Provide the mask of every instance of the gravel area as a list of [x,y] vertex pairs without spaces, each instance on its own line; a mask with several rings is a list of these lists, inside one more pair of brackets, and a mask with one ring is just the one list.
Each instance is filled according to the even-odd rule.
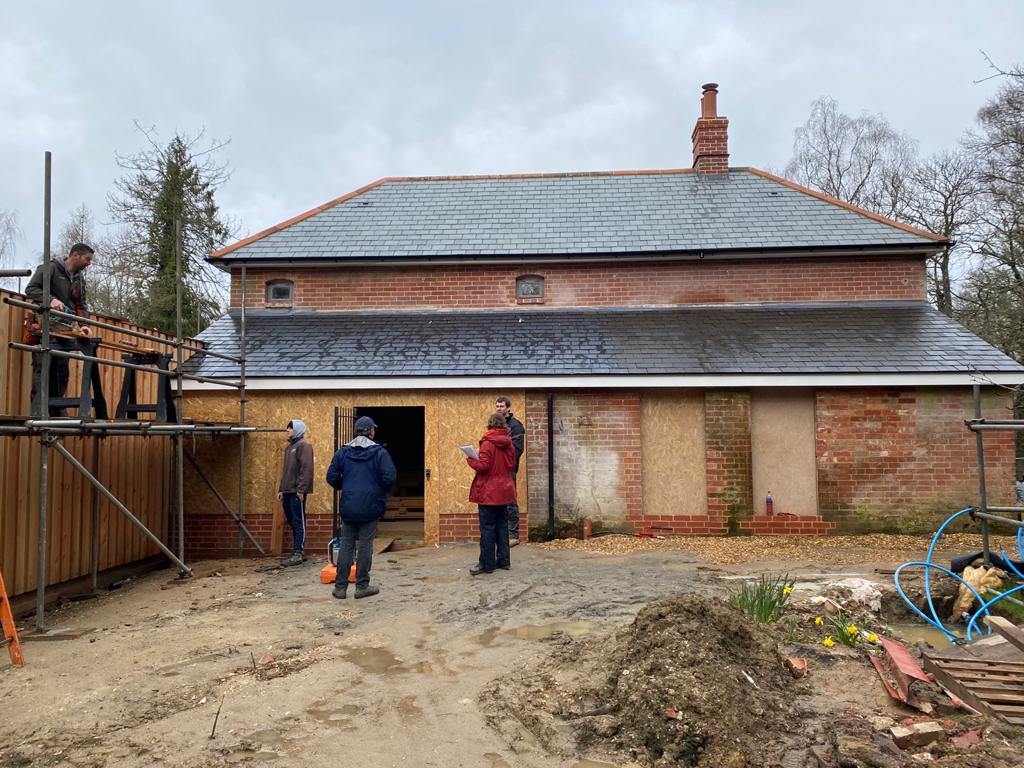
[[[717,564],[733,564],[767,560],[790,560],[849,565],[867,562],[901,561],[925,558],[932,536],[868,534],[862,535],[816,537],[796,536],[675,537],[651,538],[622,535],[599,536],[589,540],[561,539],[537,545],[541,549],[582,551],[595,554],[622,555],[640,552],[681,549],[706,562]],[[981,534],[953,533],[942,536],[937,553],[944,558],[981,550]],[[992,551],[1003,549],[1009,554],[1016,555],[1015,538],[1008,536],[991,536]]]

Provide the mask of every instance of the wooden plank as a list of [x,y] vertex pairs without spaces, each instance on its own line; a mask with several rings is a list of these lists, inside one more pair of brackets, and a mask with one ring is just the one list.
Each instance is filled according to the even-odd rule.
[[998,616],[987,616],[984,620],[986,624],[1015,647],[1019,650],[1024,651],[1024,631],[1006,619]]
[[993,716],[997,716],[995,712],[984,698],[974,692],[967,686],[961,683],[958,678],[942,668],[930,663],[929,657],[925,656],[923,660],[925,670],[934,675],[936,681],[976,710]]

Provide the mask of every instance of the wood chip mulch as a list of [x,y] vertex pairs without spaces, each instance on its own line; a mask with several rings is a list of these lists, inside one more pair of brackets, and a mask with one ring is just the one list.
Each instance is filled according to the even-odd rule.
[[[715,537],[675,536],[658,539],[621,535],[598,536],[588,540],[560,539],[535,545],[543,549],[576,551],[606,555],[624,555],[650,551],[682,549],[701,559],[713,564],[732,564],[768,560],[791,560],[850,565],[867,562],[924,560],[933,536],[865,534],[818,537],[794,536],[749,536]],[[981,550],[981,534],[953,533],[943,535],[937,552],[948,558],[952,554],[964,554]],[[990,536],[990,543],[993,553],[1003,548],[1011,558],[1018,558],[1014,536]]]

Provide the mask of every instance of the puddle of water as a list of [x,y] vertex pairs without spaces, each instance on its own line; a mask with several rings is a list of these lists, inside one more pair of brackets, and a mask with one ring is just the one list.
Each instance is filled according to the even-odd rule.
[[909,623],[907,624],[890,624],[888,628],[890,634],[909,644],[924,642],[940,650],[951,648],[951,644],[944,634],[939,630],[929,625],[917,623]]
[[517,729],[519,738],[523,741],[532,746],[539,746],[539,742],[535,735],[527,728],[521,724],[519,724]]
[[496,638],[500,633],[500,629],[496,627],[492,627],[485,630],[476,638],[476,642],[483,647],[490,647]]
[[270,729],[253,732],[249,737],[253,741],[261,745],[261,747],[273,749],[276,748],[284,748],[286,745],[286,739],[280,732]]
[[577,622],[560,622],[538,625],[524,625],[507,630],[509,634],[520,639],[535,640],[542,640],[560,632],[573,637],[585,635],[592,631],[593,627],[592,622],[579,621]]
[[315,721],[344,729],[353,729],[352,718],[347,716],[340,710],[311,707],[305,710]]
[[158,667],[156,671],[164,676],[173,676],[179,674],[177,670],[193,665],[212,661],[223,658],[225,658],[225,654],[217,653],[209,653],[160,667]]
[[402,673],[408,671],[399,661],[395,655],[386,649],[380,648],[359,648],[357,649],[346,649],[343,654],[343,658],[361,669],[365,672],[386,675]]
[[500,755],[496,753],[486,753],[482,756],[491,762],[490,768],[511,768],[508,762]]

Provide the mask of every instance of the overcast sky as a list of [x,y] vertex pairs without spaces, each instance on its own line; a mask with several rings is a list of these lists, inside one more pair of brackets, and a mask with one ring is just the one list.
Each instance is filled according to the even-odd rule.
[[689,167],[691,134],[703,82],[719,82],[719,111],[730,118],[730,164],[780,169],[789,158],[794,128],[806,120],[812,99],[828,93],[849,113],[878,112],[919,141],[923,154],[951,146],[973,122],[977,110],[998,89],[998,79],[974,84],[990,74],[980,48],[1005,67],[1024,61],[1024,3],[1013,1],[762,2],[603,1],[416,2],[102,1],[4,0],[0,10],[0,209],[16,210],[23,235],[16,250],[19,264],[33,264],[42,250],[43,152],[53,151],[54,238],[71,210],[85,203],[101,223],[107,221],[106,196],[119,172],[114,153],[132,154],[146,145],[132,123],[154,126],[164,141],[178,131],[231,140],[222,154],[233,175],[217,196],[222,209],[240,223],[239,236],[265,228],[384,176],[542,172]]

